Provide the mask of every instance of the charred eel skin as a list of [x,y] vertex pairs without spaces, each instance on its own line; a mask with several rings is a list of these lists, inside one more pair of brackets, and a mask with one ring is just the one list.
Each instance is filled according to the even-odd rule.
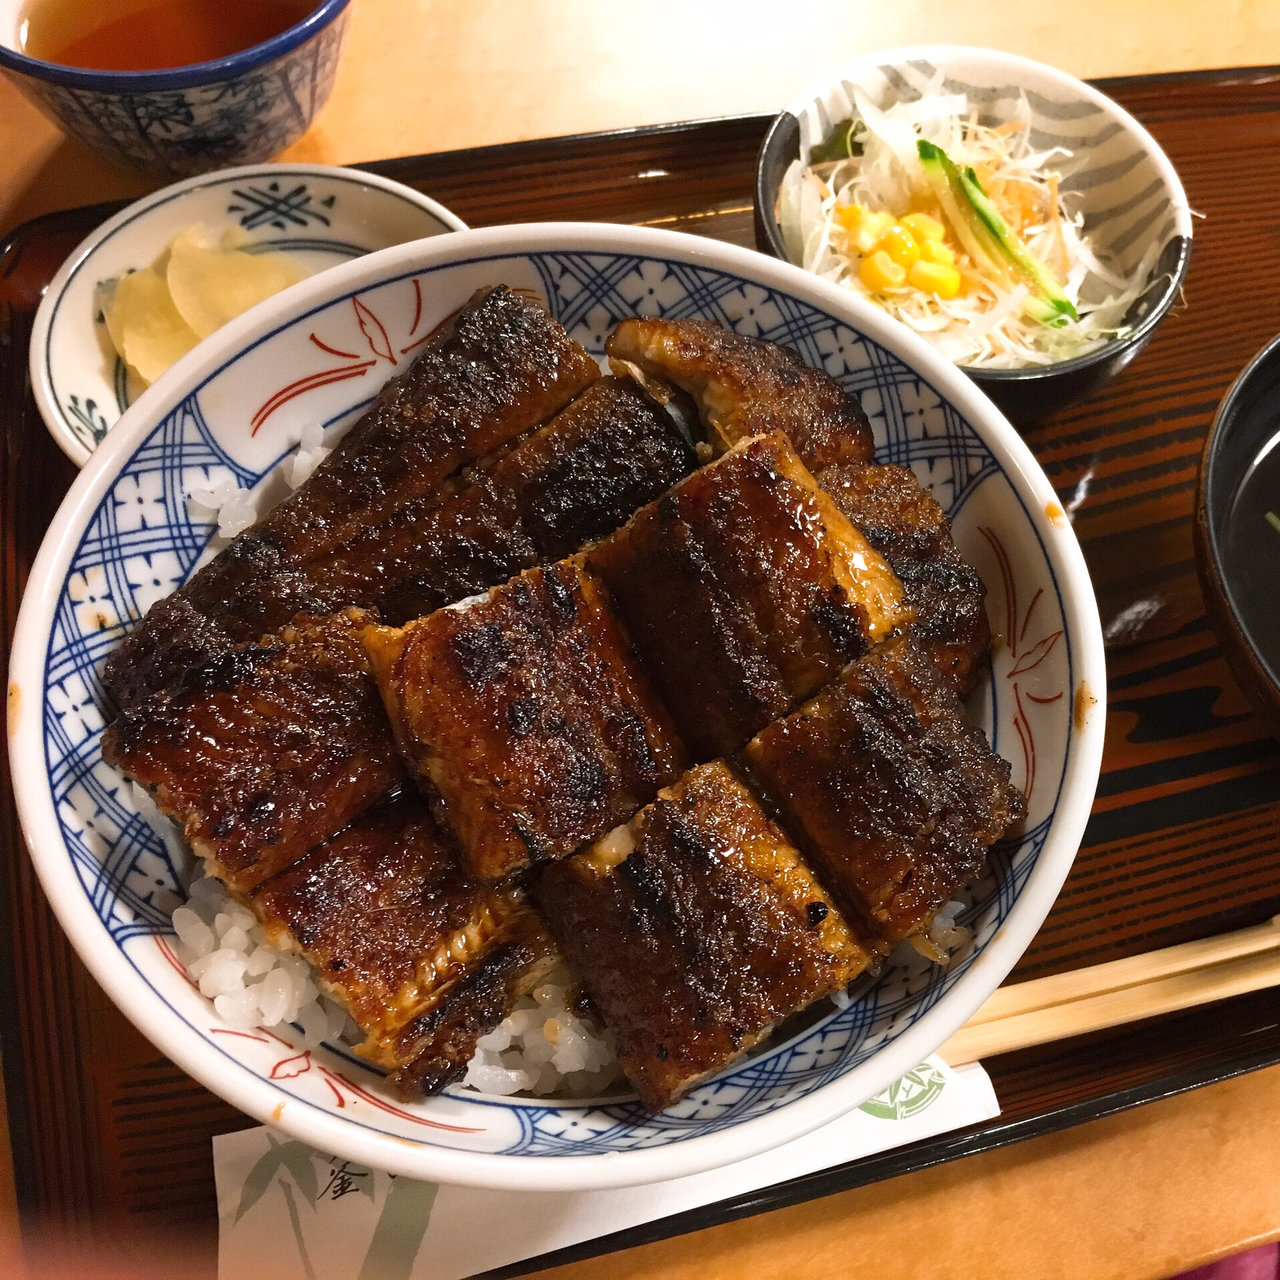
[[545,421],[600,376],[597,364],[544,310],[502,285],[478,293],[431,338],[407,370],[384,386],[375,403],[303,486],[232,542],[181,589],[155,605],[114,651],[104,667],[104,686],[122,710],[170,682],[186,668],[279,628],[299,612],[324,613],[341,603],[323,593],[324,561],[338,548],[413,500],[435,492],[452,474]]
[[985,607],[986,588],[976,570],[962,557],[952,538],[949,518],[910,470],[895,465],[835,466],[818,473],[818,482],[840,510],[886,560],[902,582],[905,598],[916,614],[910,630],[917,643],[926,650],[962,698],[970,694],[987,667],[992,637]]
[[593,384],[542,427],[461,474],[464,486],[444,503],[411,503],[391,524],[371,531],[345,555],[356,571],[351,594],[368,597],[389,624],[399,625],[496,585],[539,563],[559,559],[618,528],[638,507],[660,495],[697,466],[697,453],[673,420],[630,381],[606,377]]
[[633,819],[578,856],[537,869],[532,878],[534,897],[596,1010],[618,1036],[620,1062],[648,1110],[659,1112],[749,1049],[789,1015],[847,985],[869,960],[830,898],[801,861],[797,849],[722,760],[694,768]]
[[321,619],[298,618],[267,645],[242,646],[187,672],[170,686],[121,714],[103,735],[103,759],[148,787],[161,810],[179,822],[195,852],[236,894],[249,890],[331,836],[402,781],[405,774],[359,635],[366,621],[358,610]]
[[911,619],[901,600],[901,585],[889,567],[823,493],[782,434],[747,439],[638,512],[624,527],[586,552],[587,563],[603,578],[640,658],[697,761],[733,753],[756,731],[809,695],[847,663]]
[[806,365],[796,353],[770,342],[740,334],[709,321],[632,318],[619,322],[605,345],[609,358],[637,375],[657,395],[673,387],[693,398],[712,443],[722,450],[753,436],[777,431],[787,435],[806,466],[815,471],[831,465],[871,462],[875,444],[869,422],[857,398],[829,376]]
[[423,798],[408,789],[371,808],[345,830],[247,895],[274,945],[299,953],[311,962],[325,991],[344,1006],[367,1036],[357,1052],[410,1088],[434,1090],[462,1074],[475,1049],[475,1040],[498,1024],[516,998],[536,984],[554,960],[551,939],[516,887],[496,888],[476,881],[461,869],[454,847],[436,825]]
[[925,651],[903,638],[871,651],[795,712],[765,728],[746,748],[745,759],[813,868],[852,923],[864,922],[886,951],[903,938],[925,931],[939,909],[980,873],[989,847],[1026,814],[1023,796],[1011,782],[1009,764],[992,750],[981,730],[969,721],[955,692]]
[[576,557],[526,572],[480,599],[438,611],[403,628],[370,627],[362,634],[400,745],[417,779],[438,801],[438,818],[456,834],[467,870],[483,880],[498,881],[537,862],[566,856],[631,816],[685,769],[687,755],[668,714],[661,706],[606,601],[603,588]]

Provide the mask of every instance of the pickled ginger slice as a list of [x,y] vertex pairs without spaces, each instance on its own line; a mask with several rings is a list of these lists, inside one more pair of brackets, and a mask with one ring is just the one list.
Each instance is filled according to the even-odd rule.
[[155,268],[149,267],[129,273],[117,280],[104,309],[104,316],[108,331],[120,355],[148,386],[174,363],[194,347],[200,338],[175,307],[165,279]]
[[252,252],[232,239],[216,240],[207,228],[197,225],[186,228],[172,242],[165,276],[175,309],[201,340],[253,306],[303,279],[307,274],[292,257],[277,251]]

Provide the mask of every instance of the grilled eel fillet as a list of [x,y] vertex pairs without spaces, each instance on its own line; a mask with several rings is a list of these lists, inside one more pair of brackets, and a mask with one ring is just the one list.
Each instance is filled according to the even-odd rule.
[[197,663],[278,628],[298,612],[327,613],[336,602],[313,593],[313,583],[332,553],[409,502],[435,491],[453,473],[547,419],[600,375],[596,363],[542,309],[502,286],[478,293],[427,342],[407,370],[384,386],[375,403],[303,486],[235,540],[178,591],[158,603],[114,651],[104,669],[104,683],[119,707],[126,708]]
[[875,447],[870,425],[856,397],[824,373],[810,368],[792,351],[772,343],[742,335],[707,321],[634,318],[622,321],[606,341],[606,352],[615,366],[633,370],[656,395],[669,383],[694,398],[711,439],[723,449],[752,436],[779,430],[790,438],[798,455],[812,471],[840,463],[870,463]]
[[235,893],[244,894],[336,832],[404,779],[404,771],[359,635],[365,619],[357,610],[321,619],[299,618],[264,645],[243,646],[181,676],[174,684],[121,714],[103,735],[103,758],[150,789],[161,811],[179,821],[192,848]]
[[400,624],[505,581],[537,563],[558,559],[619,526],[637,507],[666,490],[696,466],[698,456],[673,419],[632,382],[605,377],[591,385],[547,423],[455,474],[444,487],[407,503],[296,576],[303,593],[292,599],[280,594],[273,607],[289,617],[293,608],[334,610],[350,604],[377,609],[388,623]]
[[[181,775],[185,780],[169,811],[220,849],[210,832],[224,830],[245,843],[237,856],[254,860],[253,847],[276,868],[330,836],[355,815],[357,802],[370,803],[397,782],[400,774],[384,767],[390,728],[360,647],[349,676],[347,719],[324,745],[325,768],[335,775],[343,768],[341,751],[350,749],[351,792],[326,821],[326,795],[308,793],[305,773],[288,774],[289,786],[274,772],[269,744],[284,740],[283,715],[293,733],[334,725],[333,695],[325,676],[345,656],[342,647],[313,672],[297,669],[329,633],[324,623],[310,622],[303,629],[309,648],[274,637],[203,662],[181,678],[183,693],[158,692],[132,706],[108,741],[120,765],[149,785]],[[402,523],[373,531],[388,534],[381,556],[371,549],[364,563],[391,576],[407,563],[423,570],[381,603],[393,622],[399,610],[426,611],[466,593],[502,582],[534,560],[617,526],[641,502],[661,492],[693,466],[697,456],[671,420],[630,384],[603,378],[541,429],[524,438],[454,496]],[[191,694],[217,688],[219,705],[255,707],[268,695],[274,711],[249,735],[241,718],[213,719],[206,699]],[[370,741],[383,743],[379,770],[358,778]],[[391,538],[391,532],[422,539],[416,551]],[[248,810],[271,801],[259,825],[249,820]],[[363,589],[377,590],[376,574]],[[306,759],[319,759],[320,745]]]
[[980,872],[989,846],[1026,813],[1023,798],[1011,782],[1009,765],[990,748],[981,730],[967,720],[955,693],[928,656],[908,640],[898,640],[871,651],[793,714],[767,727],[746,746],[745,759],[818,875],[850,922],[869,927],[883,950],[926,927],[940,908]]
[[460,475],[467,485],[443,503],[411,503],[391,522],[360,537],[328,572],[343,579],[343,591],[371,600],[387,622],[397,625],[501,583],[538,563],[558,560],[619,527],[641,505],[659,495],[698,465],[696,452],[670,417],[631,382],[606,376],[592,385],[540,429]]
[[819,488],[782,434],[746,440],[639,511],[624,527],[585,553],[589,566],[600,573],[648,671],[696,760],[731,754],[759,730],[812,693],[870,645],[909,621],[895,574]]
[[870,427],[855,398],[822,372],[804,367],[791,352],[701,321],[634,319],[620,323],[606,345],[609,355],[635,371],[656,390],[667,381],[694,397],[709,437],[724,446],[758,432],[777,429],[786,433],[822,488],[902,580],[907,602],[917,610],[914,633],[964,695],[972,689],[988,657],[990,634],[984,607],[985,589],[975,570],[962,558],[951,539],[948,518],[906,468],[871,465],[873,444]]
[[991,638],[985,603],[986,588],[976,571],[961,555],[951,537],[950,523],[944,511],[907,468],[891,465],[829,467],[817,475],[818,483],[840,510],[884,558],[902,582],[905,600],[916,612],[909,633],[931,656],[962,698],[972,691],[988,660]]
[[845,986],[870,959],[786,836],[721,760],[691,770],[636,817],[577,856],[537,869],[531,882],[535,899],[596,1009],[618,1035],[620,1063],[649,1111],[660,1112],[757,1043],[787,1016]]
[[554,962],[550,937],[517,888],[492,889],[466,876],[419,796],[407,791],[368,810],[347,829],[247,894],[273,945],[300,953],[313,964],[323,988],[346,1008],[367,1037],[356,1051],[386,1072],[403,1092],[437,1092],[464,1072],[479,1037],[498,1025],[516,999],[538,983]]
[[478,600],[443,609],[399,629],[369,626],[362,635],[401,748],[426,790],[440,800],[439,817],[457,836],[468,872],[495,882],[535,862],[562,857],[630,817],[685,767],[685,750],[606,606],[602,587],[574,559],[530,570]]

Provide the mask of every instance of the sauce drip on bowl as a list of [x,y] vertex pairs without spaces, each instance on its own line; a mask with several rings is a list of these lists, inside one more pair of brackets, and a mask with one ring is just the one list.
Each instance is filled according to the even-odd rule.
[[292,27],[314,8],[318,0],[141,0],[125,5],[91,5],[79,0],[40,0],[29,9],[22,22],[21,51],[30,57],[57,64],[106,71],[138,71],[168,69],[220,59],[262,43]]
[[1280,422],[1275,433],[1263,446],[1246,471],[1227,515],[1222,542],[1224,572],[1230,595],[1243,624],[1275,678],[1280,679],[1280,531],[1267,515],[1280,516]]

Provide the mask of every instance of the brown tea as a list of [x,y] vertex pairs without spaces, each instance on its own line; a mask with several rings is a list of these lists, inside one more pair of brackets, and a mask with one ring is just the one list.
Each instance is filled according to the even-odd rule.
[[98,70],[135,71],[167,69],[220,59],[268,40],[293,26],[315,8],[317,0],[136,0],[110,4],[87,4],[82,0],[36,0],[24,16],[22,52],[33,58],[62,65]]

